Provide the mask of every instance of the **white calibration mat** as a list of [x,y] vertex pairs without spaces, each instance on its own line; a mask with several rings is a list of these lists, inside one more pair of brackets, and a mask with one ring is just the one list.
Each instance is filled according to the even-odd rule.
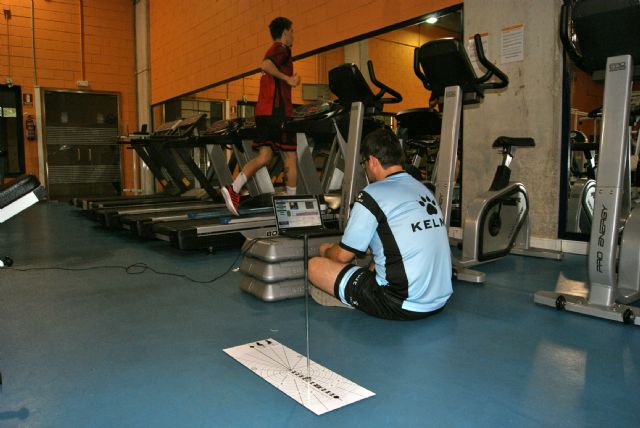
[[307,358],[285,346],[273,339],[265,339],[260,341],[225,349],[226,353],[251,370],[259,376],[296,401],[318,415],[325,413],[375,395],[375,394],[328,369],[310,360],[310,379],[307,373]]

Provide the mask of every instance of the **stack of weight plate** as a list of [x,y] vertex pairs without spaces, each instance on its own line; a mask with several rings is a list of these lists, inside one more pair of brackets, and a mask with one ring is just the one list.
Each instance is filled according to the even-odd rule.
[[[245,275],[240,286],[242,290],[251,294],[265,301],[275,301],[300,297],[304,297],[304,266],[303,257],[304,253],[303,240],[282,237],[251,240],[247,240],[241,249],[244,254],[239,270]],[[319,248],[322,243],[340,241],[341,235],[325,236],[309,237],[308,242],[308,254],[310,258],[319,255]]]

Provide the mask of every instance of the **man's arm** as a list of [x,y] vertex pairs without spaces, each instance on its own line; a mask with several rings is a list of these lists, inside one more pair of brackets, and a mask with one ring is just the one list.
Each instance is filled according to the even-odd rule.
[[340,245],[332,243],[325,243],[320,246],[320,256],[327,258],[336,262],[346,264],[353,260],[356,254],[343,248]]
[[279,71],[273,62],[269,59],[264,59],[260,67],[264,72],[276,78],[284,81],[292,87],[296,87],[300,82],[300,77],[294,73],[291,77]]

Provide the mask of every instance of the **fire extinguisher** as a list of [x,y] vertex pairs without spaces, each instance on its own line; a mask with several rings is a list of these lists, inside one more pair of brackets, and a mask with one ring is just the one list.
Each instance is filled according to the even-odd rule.
[[36,140],[37,136],[35,121],[33,119],[31,115],[27,115],[27,117],[25,123],[26,128],[27,140],[31,141]]

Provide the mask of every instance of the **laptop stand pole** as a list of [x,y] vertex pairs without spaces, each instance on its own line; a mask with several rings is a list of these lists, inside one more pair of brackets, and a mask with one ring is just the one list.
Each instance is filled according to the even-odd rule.
[[304,284],[305,306],[306,332],[307,375],[307,379],[311,381],[310,366],[309,338],[309,305],[308,301],[309,297],[308,269],[308,235],[304,233],[303,237],[304,257]]

